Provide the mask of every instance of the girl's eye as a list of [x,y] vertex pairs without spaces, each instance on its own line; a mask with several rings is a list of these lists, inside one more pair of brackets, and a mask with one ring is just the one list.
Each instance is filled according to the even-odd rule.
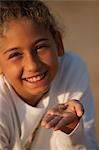
[[36,52],[34,53],[40,56],[43,56],[48,53],[50,49],[51,49],[49,44],[39,44],[41,45],[37,45],[34,50]]
[[36,47],[36,51],[40,52],[39,51],[47,50],[49,47],[49,45],[45,44],[41,44],[43,45],[39,45]]
[[15,53],[11,53],[8,58],[8,59],[20,57],[22,54],[18,52],[13,52]]

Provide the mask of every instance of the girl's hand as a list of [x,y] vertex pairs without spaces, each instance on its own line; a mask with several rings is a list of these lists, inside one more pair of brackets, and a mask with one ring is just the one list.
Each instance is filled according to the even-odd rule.
[[63,104],[59,104],[56,106],[55,106],[49,110],[48,111],[44,117],[41,124],[42,126],[49,129],[50,128],[52,128],[54,130],[59,130],[63,131],[68,134],[75,128],[78,123],[84,112],[84,110],[82,104],[77,100],[71,100]]

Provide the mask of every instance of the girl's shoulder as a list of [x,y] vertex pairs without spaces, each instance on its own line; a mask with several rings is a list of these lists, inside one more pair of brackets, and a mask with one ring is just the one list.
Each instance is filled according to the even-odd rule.
[[87,67],[85,66],[87,66],[85,62],[79,55],[75,53],[70,51],[66,51],[66,53],[65,51],[63,56],[59,58],[60,66],[61,70],[63,68],[64,71],[67,72],[71,70],[72,72],[76,72],[74,71],[79,72],[83,72],[81,73],[85,72],[89,72],[87,71]]
[[71,51],[67,51],[64,53],[63,60],[71,63],[71,64],[74,63],[72,64],[79,63],[77,64],[82,65],[86,66],[85,62],[81,57],[81,56]]

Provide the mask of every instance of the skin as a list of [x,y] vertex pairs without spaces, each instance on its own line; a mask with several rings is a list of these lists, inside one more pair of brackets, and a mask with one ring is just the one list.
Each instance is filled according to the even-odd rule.
[[48,129],[50,129],[50,128],[54,130],[54,131],[59,130],[60,130],[68,134],[72,132],[77,125],[80,119],[84,113],[84,111],[83,107],[79,101],[77,100],[71,100],[65,103],[66,104],[62,103],[64,104],[59,104],[50,109],[46,114],[43,119],[41,124],[43,128],[44,127]]
[[[56,74],[58,69],[58,52],[60,51],[61,47],[57,47],[57,45],[49,31],[46,31],[42,28],[32,24],[31,21],[21,20],[15,20],[8,23],[8,27],[5,32],[3,37],[1,39],[0,44],[1,42],[0,49],[0,64],[1,70],[10,84],[14,89],[19,96],[27,103],[34,106],[43,95],[45,93],[49,90],[50,86],[50,85]],[[44,76],[42,80],[36,82],[32,82],[33,77],[37,78],[37,76]]]
[[[62,56],[64,51],[62,42],[61,38],[59,34],[58,33],[56,37],[54,40],[50,32],[42,27],[38,26],[34,24],[29,20],[25,18],[21,18],[21,20],[19,19],[13,20],[7,23],[7,27],[2,37],[0,37],[0,69],[9,83],[15,91],[22,99],[24,101],[28,104],[35,107],[42,98],[48,91],[52,82],[56,75],[58,70],[58,57]],[[46,128],[52,128],[55,130],[61,130],[67,133],[71,132],[77,124],[79,121],[79,117],[81,117],[83,113],[83,108],[81,104],[77,101],[73,100],[67,102],[64,107],[64,104],[55,106],[49,110],[45,116],[42,121],[42,126]]]

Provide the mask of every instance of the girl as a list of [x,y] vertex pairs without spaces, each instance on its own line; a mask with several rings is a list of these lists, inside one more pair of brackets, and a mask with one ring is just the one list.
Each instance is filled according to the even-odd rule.
[[[94,113],[93,102],[90,90],[88,81],[88,77],[85,65],[79,57],[72,53],[68,52],[64,53],[64,50],[60,32],[57,26],[53,17],[50,13],[48,9],[43,2],[36,0],[32,1],[1,1],[0,4],[0,73],[1,71],[0,80],[0,149],[3,150],[69,150],[75,150],[79,149],[86,150],[97,150],[94,128]],[[84,112],[83,108],[84,106],[85,113],[83,117],[82,116]]]

